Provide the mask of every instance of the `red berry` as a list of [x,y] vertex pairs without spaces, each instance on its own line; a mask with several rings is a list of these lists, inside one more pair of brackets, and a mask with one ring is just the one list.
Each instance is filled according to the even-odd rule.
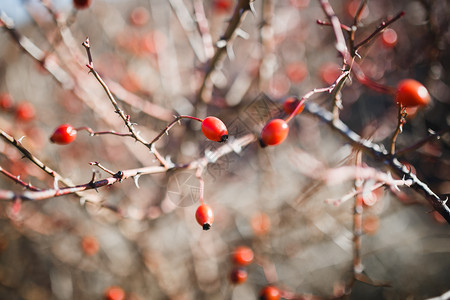
[[390,28],[388,28],[383,32],[381,37],[383,45],[387,47],[387,48],[391,48],[395,46],[397,42],[397,35],[396,31]]
[[76,9],[84,9],[88,8],[91,4],[91,0],[73,0],[73,4]]
[[125,293],[123,289],[119,287],[115,286],[110,286],[112,287],[108,287],[105,292],[104,297],[105,300],[124,300],[125,298]]
[[11,96],[7,93],[4,93],[0,94],[0,109],[5,110],[9,110],[12,108],[13,104],[13,102]]
[[203,227],[203,230],[209,230],[214,220],[214,214],[212,209],[209,205],[205,204],[201,204],[197,209],[196,214],[196,219],[199,224]]
[[262,300],[278,300],[281,298],[281,294],[279,289],[273,286],[267,286],[261,290],[259,299]]
[[[286,114],[290,115],[296,108],[300,101],[298,98],[294,97],[288,97],[283,104],[283,110],[284,110]],[[297,115],[301,113],[303,111],[304,107],[304,102],[300,107],[296,114]]]
[[232,257],[233,262],[237,265],[244,266],[248,265],[253,261],[254,255],[252,249],[246,246],[238,246],[234,251]]
[[288,134],[289,130],[289,126],[284,120],[280,119],[273,119],[265,125],[261,132],[260,142],[262,146],[277,145],[283,142],[286,138]]
[[247,279],[248,275],[247,271],[244,269],[239,267],[235,267],[230,274],[230,279],[233,284],[240,284],[244,283]]
[[35,111],[34,107],[31,103],[27,102],[21,102],[23,103],[19,103],[16,108],[16,118],[23,121],[31,121],[35,116]]
[[424,86],[419,82],[413,79],[405,79],[398,83],[395,98],[396,102],[406,107],[421,106],[426,106],[430,101],[430,96],[428,91],[425,86]]
[[64,145],[68,144],[74,141],[77,135],[77,130],[70,125],[68,124],[63,124],[56,128],[54,132],[50,138],[50,141],[57,144]]
[[228,138],[228,132],[226,127],[224,123],[219,119],[211,116],[204,119],[201,124],[201,129],[204,135],[210,140],[219,142],[223,142],[227,140]]

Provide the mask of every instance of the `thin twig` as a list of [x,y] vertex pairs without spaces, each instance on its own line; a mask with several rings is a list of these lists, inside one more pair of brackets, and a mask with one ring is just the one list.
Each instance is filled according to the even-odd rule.
[[405,119],[406,115],[406,107],[404,107],[401,105],[399,105],[398,110],[398,120],[396,129],[391,139],[391,141],[390,154],[393,155],[395,154],[395,146],[396,140],[399,134],[402,132],[403,126],[406,121]]
[[160,132],[149,144],[151,146],[157,142],[164,134],[168,134],[169,130],[177,123],[180,122],[181,119],[190,119],[202,122],[203,120],[192,116],[184,115],[179,115],[181,116],[177,116],[172,122],[167,125],[165,129]]
[[311,102],[305,103],[305,111],[317,117],[325,123],[332,129],[338,133],[346,140],[356,147],[372,157],[388,166],[395,174],[404,180],[412,180],[411,188],[423,194],[427,200],[433,207],[437,211],[450,223],[450,210],[446,199],[442,199],[428,187],[428,185],[420,180],[415,174],[411,173],[407,166],[401,163],[398,159],[394,157],[381,145],[376,144],[369,140],[363,138],[353,131],[344,123],[340,120],[333,121],[332,113],[320,107],[316,104]]
[[428,142],[433,139],[440,139],[440,137],[446,133],[450,132],[450,127],[448,127],[438,132],[431,132],[429,136],[410,146],[395,152],[395,154],[397,157],[402,155],[408,152],[413,151],[418,149]]
[[238,30],[248,12],[253,10],[253,4],[254,0],[240,0],[237,4],[228,26],[223,35],[216,45],[217,47],[214,55],[209,62],[200,88],[198,92],[197,97],[200,101],[208,103],[210,101],[212,90],[212,84],[211,77],[213,73],[217,71],[222,67],[222,63],[227,53],[231,53],[232,49],[232,43],[238,34]]
[[89,38],[85,38],[87,39],[81,44],[85,47],[87,54],[89,63],[86,65],[97,80],[101,85],[105,91],[108,97],[115,109],[115,112],[119,114],[131,134],[133,138],[149,148],[149,149],[155,156],[161,164],[167,168],[169,167],[166,161],[151,144],[144,140],[135,129],[132,122],[130,121],[130,117],[124,113],[124,112],[119,106],[115,98],[108,87],[99,74],[95,70],[93,65],[93,61],[91,53],[90,48]]
[[366,44],[372,40],[372,39],[386,28],[399,19],[405,15],[405,12],[401,11],[403,12],[400,12],[395,16],[391,19],[387,21],[383,21],[379,27],[370,35],[365,39],[359,43],[354,47],[355,51],[356,51],[362,46]]
[[15,176],[11,173],[7,171],[2,167],[0,165],[0,173],[4,174],[6,176],[10,179],[26,188],[27,189],[34,191],[39,191],[40,189],[34,186],[29,183],[27,183],[20,179],[20,176]]

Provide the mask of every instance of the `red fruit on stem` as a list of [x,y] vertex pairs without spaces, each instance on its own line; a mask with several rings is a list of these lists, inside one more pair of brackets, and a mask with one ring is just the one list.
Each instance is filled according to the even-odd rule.
[[204,135],[210,140],[220,142],[225,142],[228,138],[228,133],[227,128],[223,122],[219,119],[211,116],[204,119],[201,124],[201,129]]
[[[283,104],[283,109],[285,112],[285,113],[289,115],[293,113],[300,101],[298,98],[294,97],[288,97]],[[301,113],[304,109],[304,103],[303,103],[298,110],[295,115],[297,115]]]
[[91,4],[91,0],[73,0],[73,4],[76,9],[84,9],[88,8]]
[[197,222],[203,227],[203,230],[209,230],[214,220],[214,214],[212,209],[209,205],[205,204],[201,204],[197,209],[195,214]]
[[230,274],[230,279],[233,284],[240,284],[244,283],[247,279],[248,275],[247,271],[243,268],[237,267],[235,267]]
[[280,119],[273,119],[265,125],[261,132],[260,142],[263,147],[271,145],[277,145],[283,142],[286,138],[288,134],[289,130],[289,126],[284,120]]
[[35,116],[35,111],[34,107],[31,103],[27,102],[21,102],[23,103],[19,103],[16,108],[16,118],[23,121],[31,121]]
[[390,28],[389,28],[384,31],[383,32],[381,38],[383,45],[388,48],[391,48],[395,46],[397,42],[397,35],[396,31]]
[[262,300],[279,300],[281,297],[281,293],[279,289],[273,286],[266,286],[261,290],[259,299]]
[[50,138],[50,141],[57,144],[64,145],[68,144],[74,141],[77,135],[77,131],[75,128],[68,124],[63,124],[56,128],[54,132]]
[[396,102],[400,104],[405,107],[426,106],[430,101],[430,96],[428,91],[425,86],[424,86],[419,82],[413,79],[406,79],[398,82],[395,98]]
[[104,297],[105,300],[124,300],[125,298],[125,293],[123,289],[119,287],[115,286],[110,286],[112,287],[108,287],[105,292]]
[[233,261],[236,265],[243,266],[249,265],[253,260],[254,256],[253,250],[250,248],[246,246],[239,246],[233,251],[232,258]]

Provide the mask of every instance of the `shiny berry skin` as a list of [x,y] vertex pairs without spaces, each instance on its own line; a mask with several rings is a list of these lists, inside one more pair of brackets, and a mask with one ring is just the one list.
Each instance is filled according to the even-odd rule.
[[27,102],[22,102],[18,104],[16,108],[16,118],[22,121],[31,121],[35,116],[35,111],[34,107],[31,103]]
[[259,299],[262,300],[278,300],[281,298],[281,294],[279,289],[273,286],[267,286],[261,290]]
[[63,124],[58,127],[55,130],[50,139],[51,142],[61,145],[65,145],[70,143],[74,141],[77,135],[77,130],[70,125],[68,124]]
[[105,300],[124,300],[125,298],[125,293],[123,289],[119,287],[115,286],[110,286],[112,287],[108,287],[105,292],[104,297]]
[[[283,104],[283,110],[284,110],[286,114],[290,115],[296,108],[300,100],[295,97],[288,97]],[[301,113],[304,109],[304,104],[302,104],[296,114],[297,115]]]
[[195,214],[197,222],[202,226],[203,230],[209,230],[214,220],[214,214],[212,209],[209,205],[205,204],[201,204],[197,209]]
[[289,130],[289,126],[284,120],[280,119],[273,119],[267,123],[263,129],[262,128],[260,139],[260,143],[262,147],[273,145],[277,145],[283,142],[286,138],[288,134]]
[[204,135],[210,140],[220,142],[225,142],[228,138],[228,132],[226,127],[224,123],[219,119],[211,116],[204,119],[201,124],[201,129]]
[[244,268],[238,267],[236,267],[231,271],[230,276],[230,281],[234,284],[240,284],[244,283],[247,279],[248,278],[248,274],[246,270]]
[[405,79],[398,83],[396,92],[395,99],[398,103],[405,107],[426,106],[430,101],[430,96],[428,91],[425,86],[424,86],[419,82],[413,79]]
[[243,266],[249,265],[253,261],[254,257],[254,254],[252,249],[246,246],[239,246],[233,251],[232,258],[233,261],[236,265]]
[[76,9],[84,9],[88,8],[91,4],[91,0],[73,0],[73,4]]

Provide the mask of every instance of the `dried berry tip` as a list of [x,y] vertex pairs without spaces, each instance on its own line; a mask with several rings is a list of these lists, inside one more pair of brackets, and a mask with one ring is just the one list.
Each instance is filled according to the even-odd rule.
[[210,229],[211,228],[211,224],[207,223],[204,223],[202,227],[203,227],[203,231],[204,229],[205,231]]
[[228,140],[228,135],[223,135],[220,140],[219,142],[222,142],[220,143],[225,142]]

